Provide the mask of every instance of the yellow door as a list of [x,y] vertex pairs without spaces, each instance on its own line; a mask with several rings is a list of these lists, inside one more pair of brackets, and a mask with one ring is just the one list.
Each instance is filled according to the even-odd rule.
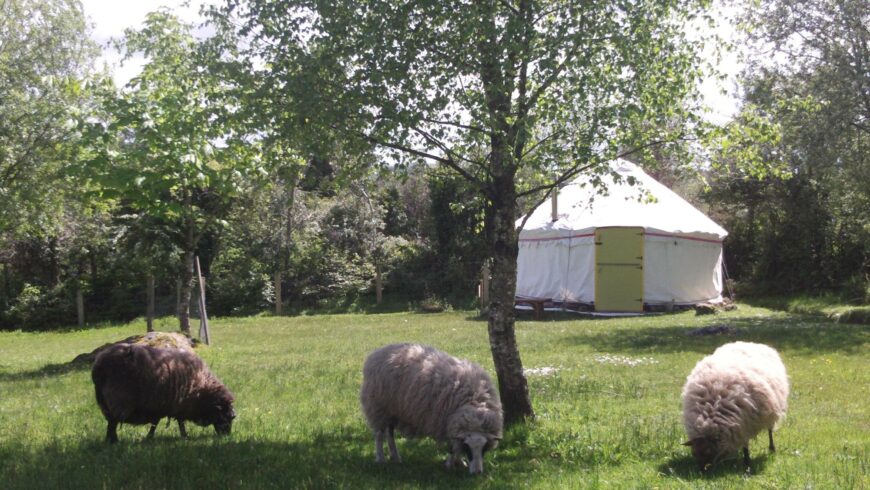
[[595,287],[595,310],[615,312],[643,312],[643,249],[644,239],[643,228],[611,227],[595,229],[596,254]]

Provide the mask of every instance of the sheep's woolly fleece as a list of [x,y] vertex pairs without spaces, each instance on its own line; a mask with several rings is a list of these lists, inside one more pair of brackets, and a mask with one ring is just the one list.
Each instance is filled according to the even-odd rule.
[[98,356],[92,370],[92,377],[95,387],[97,402],[109,423],[120,422],[135,424],[155,423],[164,417],[176,418],[180,421],[190,420],[199,425],[211,425],[226,415],[230,424],[234,413],[232,409],[233,396],[200,358],[193,353],[181,350],[156,348],[145,345],[129,344],[117,344],[107,349]]
[[738,450],[743,447],[762,430],[774,428],[786,415],[789,384],[785,368],[777,352],[766,345],[746,342],[733,342],[722,346],[699,362],[688,377],[682,393],[683,405],[683,423],[690,439],[707,438],[717,441],[719,454]]
[[461,360],[431,347],[411,344],[393,344],[375,351],[367,359],[364,366],[364,378],[360,398],[363,411],[370,427],[376,431],[386,428],[394,420],[396,427],[406,437],[428,436],[440,441],[458,437],[461,433],[477,432],[498,438],[502,437],[502,412],[499,397],[488,374],[478,365],[466,360]]

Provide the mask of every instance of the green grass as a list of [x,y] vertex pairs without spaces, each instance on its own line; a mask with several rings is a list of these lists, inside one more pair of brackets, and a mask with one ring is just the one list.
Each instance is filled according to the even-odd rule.
[[798,314],[824,316],[841,323],[847,323],[870,324],[870,304],[860,304],[860,299],[852,299],[851,302],[838,295],[832,294],[817,295],[772,296],[755,298],[747,301],[753,305]]
[[[363,357],[374,348],[394,341],[420,341],[477,361],[492,372],[485,323],[462,311],[428,315],[407,313],[222,319],[212,322],[214,345],[199,352],[236,395],[238,417],[231,436],[218,439],[211,429],[191,427],[189,440],[180,440],[176,427],[160,427],[155,441],[143,441],[148,427],[122,426],[118,446],[104,444],[105,423],[95,403],[89,372],[61,365],[79,353],[144,330],[142,323],[63,333],[0,332],[0,486],[4,488],[481,488],[867,488],[870,438],[870,329],[864,325],[837,324],[824,319],[743,306],[730,313],[697,317],[692,312],[639,318],[596,320],[551,315],[545,322],[519,321],[516,335],[527,368],[556,367],[555,374],[528,377],[537,421],[508,430],[500,447],[489,455],[483,477],[443,470],[444,449],[429,440],[398,441],[404,463],[375,465],[372,438],[364,424],[357,401]],[[745,477],[737,460],[721,465],[707,476],[698,474],[682,441],[679,394],[686,375],[697,361],[723,343],[738,339],[765,342],[781,351],[793,384],[788,418],[777,434],[778,453],[768,455],[765,436],[751,444],[754,474]],[[709,325],[730,325],[740,332],[732,336],[689,336],[688,330]]]

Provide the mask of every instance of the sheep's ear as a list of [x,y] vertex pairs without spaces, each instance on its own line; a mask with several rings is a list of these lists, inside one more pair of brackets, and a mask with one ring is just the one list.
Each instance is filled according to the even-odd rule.
[[694,440],[690,440],[683,443],[681,444],[684,446],[692,446]]

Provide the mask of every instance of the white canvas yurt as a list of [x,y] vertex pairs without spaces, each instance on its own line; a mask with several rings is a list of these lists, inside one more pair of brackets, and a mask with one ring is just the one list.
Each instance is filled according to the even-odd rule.
[[519,236],[517,299],[529,298],[546,299],[559,303],[577,303],[594,305],[596,311],[642,312],[645,305],[682,305],[721,300],[722,284],[722,242],[728,232],[665,186],[655,180],[633,163],[620,159],[611,162],[612,169],[623,178],[615,184],[606,175],[607,189],[602,195],[583,176],[559,190],[555,221],[551,202],[544,203],[531,214]]

